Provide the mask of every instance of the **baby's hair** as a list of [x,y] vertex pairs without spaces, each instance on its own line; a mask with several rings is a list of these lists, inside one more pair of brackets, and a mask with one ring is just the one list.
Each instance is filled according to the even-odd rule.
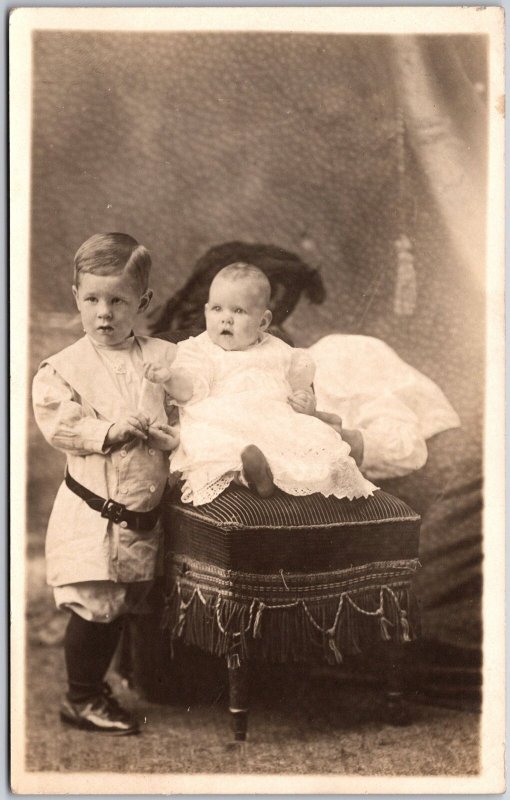
[[250,280],[256,287],[261,297],[261,304],[265,309],[269,307],[271,292],[271,285],[266,275],[261,269],[254,265],[243,262],[235,262],[224,267],[216,274],[215,278],[222,278],[233,281],[242,280]]
[[143,293],[147,291],[151,266],[151,258],[147,249],[132,237],[123,233],[102,233],[93,235],[80,246],[74,258],[74,284],[78,286],[81,274],[90,273],[102,276],[123,275],[127,278]]

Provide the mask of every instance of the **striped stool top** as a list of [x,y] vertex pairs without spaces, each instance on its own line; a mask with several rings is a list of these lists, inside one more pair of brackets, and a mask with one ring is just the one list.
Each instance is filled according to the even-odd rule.
[[226,569],[266,573],[278,568],[295,572],[319,572],[349,568],[370,562],[410,560],[418,557],[420,517],[402,501],[380,490],[371,497],[352,500],[327,498],[319,494],[298,497],[287,495],[277,489],[270,499],[261,499],[245,488],[232,485],[211,503],[196,507],[181,502],[179,488],[168,494],[163,503],[163,523],[167,538],[167,546],[170,551]]

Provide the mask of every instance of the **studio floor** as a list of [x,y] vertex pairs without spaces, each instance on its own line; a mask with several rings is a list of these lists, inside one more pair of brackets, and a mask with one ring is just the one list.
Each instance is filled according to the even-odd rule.
[[358,684],[320,670],[305,673],[280,671],[258,677],[250,713],[247,743],[235,743],[230,732],[225,685],[214,675],[199,688],[192,702],[183,697],[171,706],[151,703],[123,685],[114,672],[110,682],[125,704],[135,711],[143,726],[141,736],[115,738],[74,730],[61,724],[57,713],[64,682],[64,663],[61,636],[65,619],[53,612],[51,595],[44,584],[43,560],[38,557],[29,560],[28,643],[26,661],[27,700],[26,767],[28,771],[140,773],[165,774],[172,773],[394,775],[475,775],[479,767],[479,714],[411,701],[413,723],[403,728],[389,727],[380,718],[380,696],[373,686]]

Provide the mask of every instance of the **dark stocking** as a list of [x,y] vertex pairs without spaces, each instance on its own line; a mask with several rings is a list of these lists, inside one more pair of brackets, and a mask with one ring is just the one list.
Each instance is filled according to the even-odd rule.
[[122,629],[123,621],[121,617],[109,623],[98,623],[85,620],[71,611],[71,616],[66,631],[64,642],[65,657],[69,687],[68,697],[71,702],[82,702],[98,695],[101,691],[102,683],[116,649]]

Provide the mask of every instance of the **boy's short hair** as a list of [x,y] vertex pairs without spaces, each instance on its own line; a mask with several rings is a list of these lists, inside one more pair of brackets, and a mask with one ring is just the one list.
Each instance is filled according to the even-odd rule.
[[241,279],[252,279],[260,293],[263,304],[265,308],[269,307],[271,295],[271,285],[265,273],[258,267],[252,264],[245,262],[235,262],[224,267],[218,272],[213,280],[217,278],[224,278],[235,281]]
[[147,249],[132,237],[123,233],[102,233],[93,235],[82,244],[76,253],[74,260],[74,284],[78,286],[81,274],[88,273],[104,276],[124,274],[143,293],[147,291],[151,266],[151,257]]

